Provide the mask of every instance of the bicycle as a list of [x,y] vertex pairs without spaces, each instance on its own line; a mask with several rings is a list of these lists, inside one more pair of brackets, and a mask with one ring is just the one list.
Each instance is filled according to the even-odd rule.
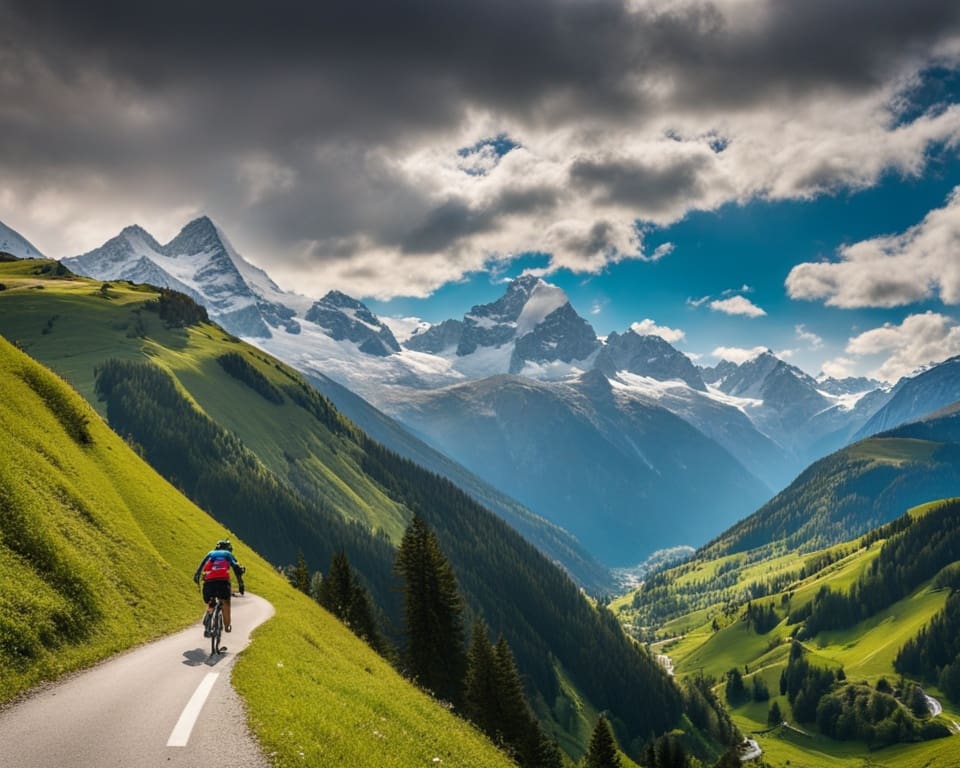
[[213,596],[207,605],[212,607],[212,611],[208,611],[204,617],[205,635],[209,637],[211,641],[211,655],[219,655],[227,650],[226,646],[221,647],[220,642],[222,635],[224,624],[222,613],[222,598]]

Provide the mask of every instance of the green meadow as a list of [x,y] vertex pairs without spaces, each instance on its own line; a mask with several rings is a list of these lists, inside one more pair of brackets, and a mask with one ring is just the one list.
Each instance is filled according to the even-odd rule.
[[[667,573],[668,589],[689,589],[695,585],[717,602],[673,618],[657,629],[657,636],[663,638],[650,646],[653,653],[670,655],[677,676],[704,674],[719,680],[715,691],[725,701],[723,680],[730,669],[740,669],[748,692],[759,676],[770,692],[770,701],[747,701],[729,708],[736,725],[746,735],[759,741],[767,765],[806,768],[858,768],[865,766],[917,768],[960,765],[960,736],[871,750],[864,742],[838,741],[819,734],[814,725],[793,723],[787,696],[778,695],[780,675],[788,661],[791,637],[797,625],[787,624],[787,613],[808,604],[823,586],[842,592],[850,588],[879,554],[883,539],[862,547],[859,540],[805,555],[788,554],[754,559],[749,552],[685,564],[674,569],[676,578]],[[949,589],[935,589],[929,581],[903,599],[854,626],[843,630],[824,631],[802,642],[812,665],[835,669],[843,667],[848,681],[875,684],[882,677],[895,684],[899,677],[892,664],[899,649],[945,605]],[[774,605],[780,623],[760,634],[745,619],[746,598],[732,601],[731,595],[746,595],[748,585],[784,574],[797,575],[805,562],[815,572],[804,578],[793,578],[779,590],[751,601],[754,606]],[[938,698],[945,709],[940,720],[960,732],[960,708],[946,700],[935,687],[925,686],[927,693]],[[712,589],[709,582],[722,576],[724,564],[739,563],[735,582],[723,590]],[[628,626],[633,620],[634,594],[619,598],[611,607]],[[897,441],[882,448],[885,457],[891,449],[910,457],[916,449],[927,450],[927,444]],[[769,706],[776,700],[789,726],[770,728],[767,723]],[[933,503],[910,510],[911,517],[921,517],[932,507]],[[813,563],[826,563],[818,570]]]
[[288,384],[300,378],[294,371],[211,324],[169,329],[146,305],[157,298],[157,289],[122,282],[105,283],[77,277],[54,278],[48,273],[55,261],[0,262],[0,283],[6,287],[0,295],[0,332],[30,355],[65,378],[104,416],[103,407],[94,393],[95,367],[110,359],[149,360],[171,374],[185,396],[218,423],[235,433],[274,472],[283,478],[296,471],[297,482],[323,494],[323,501],[346,517],[383,531],[397,543],[410,515],[361,470],[354,446],[303,418],[303,409],[288,400],[265,409],[262,396],[245,384],[225,374],[217,360],[223,355],[238,352],[273,385]]
[[[147,466],[67,384],[0,338],[0,656],[0,703],[9,701],[42,682],[52,680],[123,650],[197,622],[201,606],[191,575],[200,556],[225,531]],[[238,658],[233,681],[246,700],[250,724],[274,766],[315,765],[396,766],[431,765],[439,757],[445,765],[506,767],[512,763],[472,727],[403,679],[379,656],[309,598],[293,589],[275,569],[238,541],[238,556],[248,566],[247,587],[274,603],[276,615],[255,632],[253,644]]]

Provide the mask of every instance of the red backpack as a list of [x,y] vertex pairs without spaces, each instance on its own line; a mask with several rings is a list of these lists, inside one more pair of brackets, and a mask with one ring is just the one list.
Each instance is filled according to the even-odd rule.
[[230,562],[226,557],[216,556],[207,560],[203,568],[203,577],[204,581],[230,580]]

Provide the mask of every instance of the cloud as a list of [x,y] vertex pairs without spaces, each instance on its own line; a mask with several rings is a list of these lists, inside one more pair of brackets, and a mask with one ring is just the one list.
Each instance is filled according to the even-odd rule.
[[[3,215],[51,255],[69,255],[97,246],[134,220],[164,240],[195,213],[209,213],[244,253],[286,285],[317,293],[334,286],[360,296],[426,295],[443,284],[524,252],[549,253],[546,269],[593,273],[626,259],[657,260],[670,251],[644,248],[644,232],[729,203],[793,199],[867,187],[891,172],[914,178],[923,172],[931,147],[958,143],[960,107],[952,103],[930,112],[911,111],[921,72],[933,63],[949,68],[960,62],[960,6],[951,0],[778,3],[774,0],[624,0],[451,3],[444,0],[301,3],[285,0],[269,9],[252,0],[152,5],[58,0],[0,0],[0,199],[14,201]],[[817,275],[808,293],[830,279]]]
[[656,262],[672,253],[675,249],[675,244],[671,242],[665,242],[655,248],[651,254],[640,256],[641,260],[651,262]]
[[669,343],[673,344],[685,340],[687,334],[682,330],[658,325],[651,319],[647,318],[642,321],[633,323],[629,328],[639,335],[655,335],[660,337]]
[[748,349],[744,348],[730,347],[721,346],[714,349],[711,353],[712,356],[721,360],[726,360],[739,365],[764,353],[769,351],[768,347],[759,346]]
[[710,301],[712,297],[709,295],[695,299],[689,296],[686,301],[687,305],[692,307],[697,308]]
[[849,354],[860,356],[880,355],[885,359],[869,376],[892,382],[912,373],[923,366],[940,362],[960,353],[960,325],[955,318],[929,311],[922,314],[910,315],[899,324],[887,323],[880,327],[862,333],[848,341],[845,351]]
[[823,339],[816,334],[807,330],[804,324],[799,324],[795,326],[795,333],[798,339],[805,343],[809,349],[814,350],[820,349],[823,345]]
[[753,318],[765,316],[767,313],[761,308],[757,306],[743,296],[735,296],[731,298],[711,301],[709,305],[712,310],[731,315],[739,315]]
[[789,295],[795,299],[824,300],[826,304],[845,308],[902,306],[936,297],[946,304],[954,305],[960,302],[960,195],[960,186],[950,194],[944,207],[929,212],[921,222],[899,234],[873,238],[842,247],[838,253],[839,261],[801,264],[794,267],[787,277],[786,284]]
[[856,376],[859,368],[859,361],[844,357],[836,357],[823,363],[820,370],[828,377],[838,379],[843,379]]

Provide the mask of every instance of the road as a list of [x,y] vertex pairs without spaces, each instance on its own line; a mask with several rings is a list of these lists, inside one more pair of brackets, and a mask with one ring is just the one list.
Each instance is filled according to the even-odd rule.
[[203,606],[198,602],[198,622],[194,627],[130,651],[59,683],[43,688],[23,701],[0,711],[0,764],[20,768],[48,768],[59,765],[74,768],[106,768],[135,765],[189,768],[207,764],[229,765],[233,768],[265,768],[268,764],[247,729],[241,701],[228,681],[236,654],[249,644],[249,632],[272,615],[272,606],[263,599],[249,594],[233,600],[233,632],[223,636],[229,651],[218,657],[209,657],[210,640],[204,638],[199,621]]

